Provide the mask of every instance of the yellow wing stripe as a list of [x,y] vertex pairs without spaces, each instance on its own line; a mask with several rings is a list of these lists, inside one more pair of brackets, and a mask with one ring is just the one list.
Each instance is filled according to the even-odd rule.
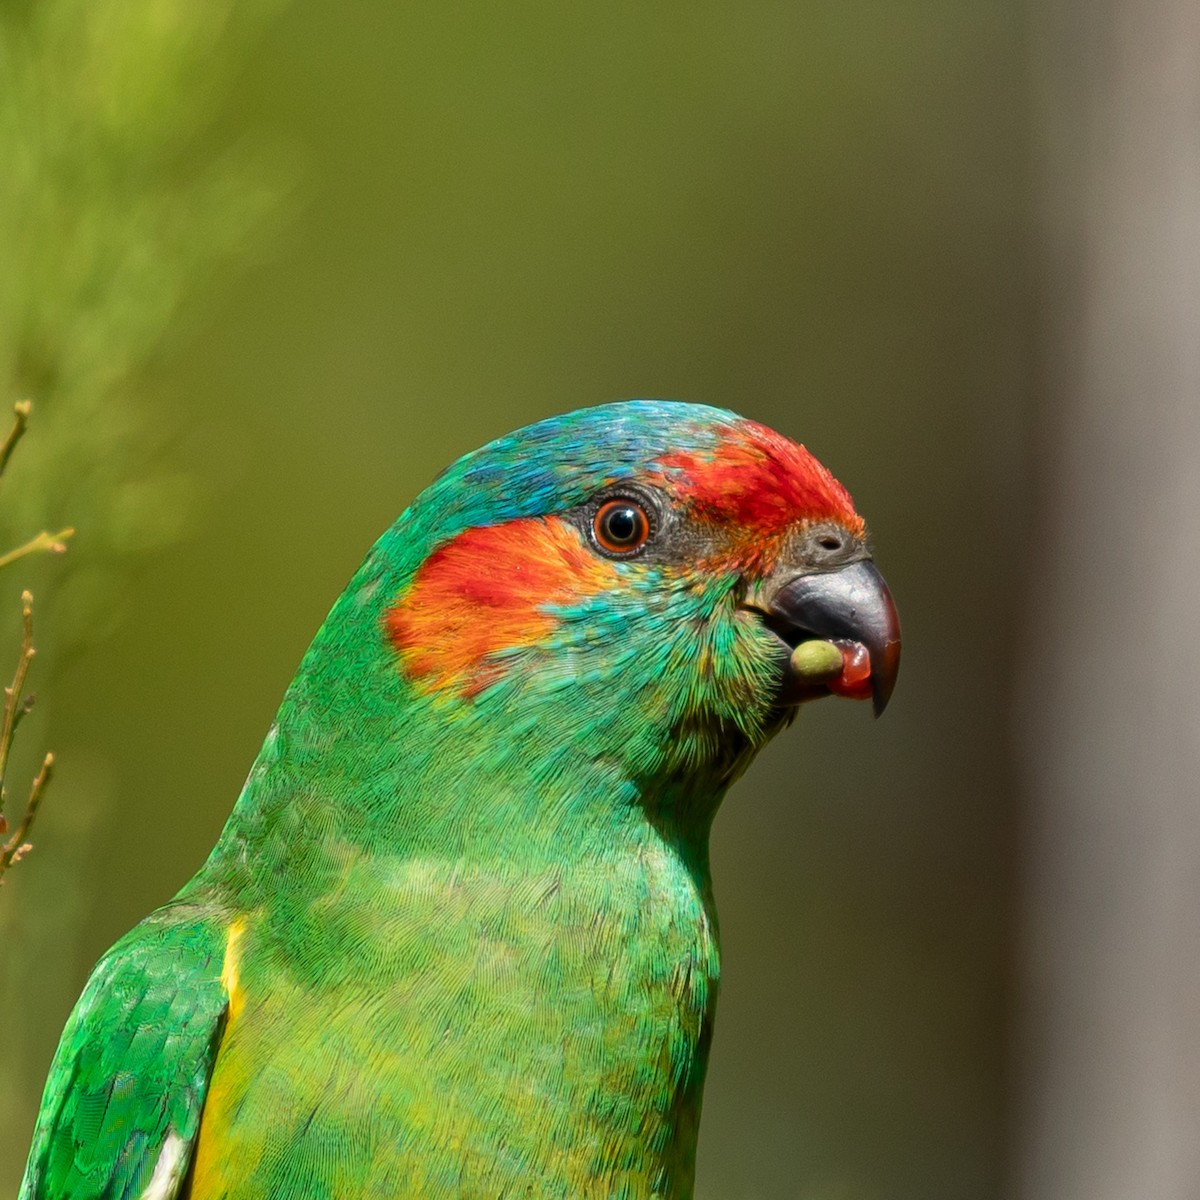
[[246,917],[239,917],[233,921],[229,927],[221,975],[221,982],[225,989],[229,1001],[228,1019],[226,1029],[237,1018],[243,1005],[244,997],[239,984],[239,946],[247,927]]
[[228,1010],[223,1042],[211,1080],[200,1128],[189,1200],[204,1200],[229,1194],[230,1178],[236,1178],[236,1169],[230,1168],[225,1150],[226,1123],[231,1083],[229,1076],[228,1050],[231,1031],[244,1006],[244,994],[240,985],[239,958],[242,939],[248,926],[248,919],[242,915],[229,924],[220,979],[228,998]]

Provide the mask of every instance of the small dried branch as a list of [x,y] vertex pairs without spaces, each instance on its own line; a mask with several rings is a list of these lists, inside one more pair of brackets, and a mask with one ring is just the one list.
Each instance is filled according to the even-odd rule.
[[43,793],[52,776],[54,763],[53,753],[46,753],[40,770],[32,783],[23,817],[12,837],[0,847],[0,884],[5,873],[32,849],[32,845],[28,840],[29,833],[35,819]]
[[28,555],[39,552],[47,552],[61,554],[67,550],[66,540],[74,534],[75,530],[69,527],[53,534],[43,531],[23,545],[0,555],[0,569]]
[[4,785],[9,757],[17,724],[25,706],[24,688],[29,669],[36,652],[33,645],[32,594],[27,590],[22,593],[22,639],[19,657],[11,684],[4,688],[4,699],[0,729],[0,812],[2,812],[4,800]]
[[27,400],[17,402],[14,406],[14,423],[3,443],[0,447],[0,476],[3,476],[5,470],[16,446],[27,429],[29,419],[32,409],[32,402]]
[[[33,644],[33,595],[26,589],[22,594],[22,634],[18,661],[10,684],[4,688],[3,704],[0,708],[0,838],[8,833],[9,826],[5,816],[7,797],[6,780],[14,737],[19,723],[33,706],[34,696],[25,694],[26,679],[36,651]],[[53,771],[54,757],[47,753],[31,786],[23,813],[12,836],[0,844],[0,884],[8,869],[26,855],[32,847],[28,838]],[[41,532],[25,544],[0,555],[0,568],[38,552],[61,553],[66,550],[66,541],[75,531],[68,528],[55,533]],[[0,478],[4,473],[15,449],[28,427],[33,403],[27,400],[14,404],[14,423],[0,447]]]
[[[22,593],[22,637],[19,655],[11,683],[4,688],[4,699],[0,717],[0,837],[9,830],[3,811],[7,800],[6,779],[10,755],[17,726],[33,705],[34,696],[25,694],[25,686],[31,664],[36,652],[33,642],[33,595],[27,590]],[[53,773],[54,757],[47,752],[40,769],[32,784],[23,814],[12,836],[0,846],[0,884],[6,871],[32,849],[28,838],[45,790]]]

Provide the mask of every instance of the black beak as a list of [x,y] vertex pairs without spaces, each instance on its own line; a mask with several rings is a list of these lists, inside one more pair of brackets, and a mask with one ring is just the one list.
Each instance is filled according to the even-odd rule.
[[859,561],[837,570],[799,575],[783,583],[764,607],[767,623],[792,646],[814,639],[861,645],[869,654],[870,692],[876,717],[885,709],[895,685],[899,667],[901,646],[899,619],[890,591],[872,561]]

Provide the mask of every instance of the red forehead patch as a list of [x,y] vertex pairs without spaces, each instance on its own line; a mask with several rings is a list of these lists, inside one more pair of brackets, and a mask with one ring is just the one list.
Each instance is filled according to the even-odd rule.
[[865,524],[855,511],[851,495],[807,449],[757,422],[743,421],[731,429],[711,451],[678,451],[657,461],[665,474],[678,480],[677,487],[697,518],[731,526],[753,537],[768,537],[802,521],[835,520],[860,535]]
[[454,689],[473,696],[502,674],[502,668],[488,657],[497,651],[536,644],[552,632],[557,620],[546,607],[567,604],[615,585],[620,577],[611,562],[592,553],[574,527],[556,517],[518,519],[497,525],[467,529],[431,554],[385,619],[387,633],[408,676],[428,690]]

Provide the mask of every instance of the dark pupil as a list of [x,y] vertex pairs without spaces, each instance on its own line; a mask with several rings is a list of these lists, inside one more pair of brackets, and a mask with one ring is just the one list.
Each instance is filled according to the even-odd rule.
[[633,508],[625,506],[612,509],[605,517],[605,530],[609,538],[617,544],[632,542],[637,538],[639,531],[638,515]]

